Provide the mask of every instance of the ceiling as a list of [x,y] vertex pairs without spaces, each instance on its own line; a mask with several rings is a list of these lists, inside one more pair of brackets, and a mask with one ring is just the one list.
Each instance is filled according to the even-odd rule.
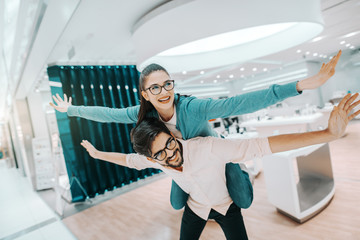
[[[160,0],[108,0],[104,1],[92,0],[31,0],[25,1],[5,0],[0,2],[0,20],[1,30],[0,37],[0,43],[2,47],[2,56],[0,62],[1,86],[7,86],[7,93],[0,92],[0,112],[4,110],[4,104],[9,95],[19,98],[25,98],[29,93],[37,89],[44,90],[48,89],[45,67],[49,64],[100,65],[135,64],[136,60],[136,53],[131,37],[132,29],[137,20],[156,7],[170,1]],[[296,62],[310,60],[322,62],[328,62],[330,56],[336,53],[340,48],[344,51],[358,52],[360,45],[360,0],[321,0],[322,10],[325,27],[323,32],[318,36],[323,38],[317,42],[311,40],[293,48],[244,63],[212,69],[204,69],[203,72],[197,71],[172,74],[172,78],[187,86],[194,86],[225,83],[242,79],[249,79],[252,75],[274,70]],[[19,3],[16,13],[17,19],[16,24],[12,23],[9,5],[15,1]],[[10,28],[15,30],[14,37],[9,40],[10,33],[5,31]],[[344,35],[358,31],[358,34],[345,38]]]

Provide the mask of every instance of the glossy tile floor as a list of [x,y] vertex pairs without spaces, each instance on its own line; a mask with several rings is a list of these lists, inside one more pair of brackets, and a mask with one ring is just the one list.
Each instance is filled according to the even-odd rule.
[[[27,179],[21,176],[17,170],[7,168],[5,160],[0,160],[0,240],[16,239],[41,240],[47,239],[64,240],[78,239],[91,240],[118,239],[135,240],[162,239],[167,240],[178,239],[179,235],[182,210],[176,211],[171,208],[169,201],[169,195],[171,184],[171,179],[165,176],[147,182],[151,184],[136,184],[118,193],[112,192],[92,202],[92,206],[74,213],[71,209],[62,220],[44,201],[32,188]],[[335,195],[328,207],[317,216],[302,224],[297,223],[277,212],[274,206],[268,202],[264,174],[260,174],[255,180],[254,189],[254,201],[251,207],[243,211],[246,226],[250,239],[257,240],[298,240],[339,239],[360,240],[360,209],[358,205],[360,197],[360,158],[360,120],[350,122],[346,136],[330,144],[330,149],[336,186]],[[226,239],[217,223],[209,221],[200,239],[209,240]]]
[[17,169],[13,168],[8,168],[5,160],[0,160],[0,240],[9,240],[13,239],[30,240],[67,240],[76,239],[72,233],[66,228],[59,217],[48,206],[32,188],[31,184],[26,178],[21,176]]

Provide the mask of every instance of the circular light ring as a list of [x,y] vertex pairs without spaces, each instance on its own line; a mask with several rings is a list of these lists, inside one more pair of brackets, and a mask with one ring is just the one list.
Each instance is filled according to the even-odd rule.
[[[243,62],[281,51],[296,46],[317,36],[323,29],[323,21],[321,15],[320,0],[291,1],[285,0],[262,1],[258,0],[251,1],[229,0],[220,1],[214,0],[178,1],[174,0],[157,8],[138,21],[133,30],[133,38],[137,55],[137,64],[139,70],[151,63],[155,62],[164,66],[170,72],[180,72],[184,70],[190,71],[199,69],[210,68]],[[182,55],[158,55],[165,51],[198,40],[229,32],[233,33],[241,29],[252,29],[266,26],[269,27],[281,24],[288,24],[286,28],[273,34],[240,44],[227,47],[219,47],[215,50],[209,51],[198,50],[197,53]]]
[[175,47],[164,51],[158,54],[158,56],[171,56],[193,54],[218,50],[239,45],[254,41],[276,34],[289,28],[294,26],[297,23],[277,23],[279,24],[274,24],[249,28],[221,34],[198,40]]

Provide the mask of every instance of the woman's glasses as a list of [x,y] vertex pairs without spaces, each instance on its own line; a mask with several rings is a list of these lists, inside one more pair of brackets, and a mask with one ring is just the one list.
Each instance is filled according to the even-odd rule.
[[166,81],[165,81],[163,86],[157,85],[159,84],[154,84],[150,86],[151,87],[145,89],[144,91],[149,90],[153,95],[157,95],[161,93],[163,87],[166,91],[169,91],[173,89],[174,87],[174,80],[168,80]]

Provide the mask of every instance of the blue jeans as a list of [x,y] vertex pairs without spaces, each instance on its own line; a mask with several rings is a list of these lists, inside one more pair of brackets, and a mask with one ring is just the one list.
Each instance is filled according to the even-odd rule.
[[[235,204],[240,208],[249,208],[253,200],[253,189],[248,174],[240,168],[239,164],[227,163],[225,171],[226,178],[226,182],[229,194]],[[173,180],[171,189],[170,200],[172,207],[177,210],[182,209],[185,205],[188,198],[188,194],[183,191]]]
[[[221,227],[225,235],[227,240],[247,240],[248,238],[242,216],[240,208],[233,203],[229,208],[225,216],[212,209],[208,217],[210,219],[214,219]],[[198,240],[205,226],[207,221],[203,219],[198,216],[186,205],[183,215],[181,225],[180,240]]]

